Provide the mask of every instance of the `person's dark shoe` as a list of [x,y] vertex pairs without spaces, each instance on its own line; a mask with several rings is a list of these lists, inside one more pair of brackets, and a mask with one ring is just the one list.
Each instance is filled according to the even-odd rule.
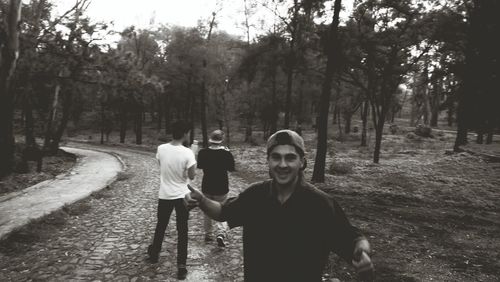
[[224,238],[222,235],[218,235],[216,239],[217,241],[218,246],[221,247],[225,247],[226,245]]
[[154,246],[150,245],[149,244],[147,252],[149,257],[147,259],[148,262],[153,263],[157,263],[159,259],[159,257],[158,253],[154,253],[152,247]]
[[187,269],[182,267],[180,268],[178,268],[177,275],[177,279],[180,280],[185,280],[187,276]]

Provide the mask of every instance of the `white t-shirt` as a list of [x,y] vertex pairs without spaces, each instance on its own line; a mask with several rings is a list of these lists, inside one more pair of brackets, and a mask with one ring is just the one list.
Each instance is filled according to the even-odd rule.
[[190,192],[186,185],[189,183],[188,173],[188,169],[192,166],[196,164],[195,155],[190,149],[182,145],[172,145],[169,143],[158,146],[156,157],[160,163],[160,181],[159,198],[162,199],[169,200],[183,198],[186,194]]

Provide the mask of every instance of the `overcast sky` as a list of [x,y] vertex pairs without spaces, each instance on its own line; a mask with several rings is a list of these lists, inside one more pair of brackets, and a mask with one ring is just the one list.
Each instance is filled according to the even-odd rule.
[[[86,12],[93,21],[113,21],[115,30],[122,31],[127,26],[134,25],[140,28],[146,28],[151,26],[152,18],[155,24],[163,23],[184,26],[196,26],[198,21],[201,20],[208,23],[211,18],[212,12],[219,10],[216,18],[219,30],[224,30],[231,34],[242,35],[243,31],[241,24],[243,17],[243,0],[239,1],[234,0],[228,1],[204,0],[93,0]],[[75,3],[71,0],[53,0],[57,7],[56,11],[61,14]],[[267,18],[273,18],[269,14]]]
[[[201,20],[208,24],[213,11],[218,11],[216,19],[218,25],[217,30],[224,30],[233,35],[243,36],[245,33],[242,24],[244,20],[244,0],[197,0],[92,0],[90,5],[86,13],[92,20],[97,21],[114,22],[114,29],[118,31],[123,30],[126,26],[134,25],[139,28],[145,28],[152,27],[151,24],[157,24],[161,23],[184,26],[196,26],[198,21]],[[251,31],[253,37],[255,33],[269,28],[273,25],[273,21],[276,19],[268,9],[261,7],[251,20],[257,25]],[[74,4],[75,0],[52,0],[56,5],[56,11],[61,14]],[[345,6],[350,9],[352,5],[352,0],[343,0]]]

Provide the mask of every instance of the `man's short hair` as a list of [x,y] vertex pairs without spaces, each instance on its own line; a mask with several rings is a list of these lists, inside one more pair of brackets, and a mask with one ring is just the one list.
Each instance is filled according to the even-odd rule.
[[178,121],[173,122],[172,127],[172,131],[173,139],[175,139],[177,140],[182,138],[190,129],[190,127],[187,122],[180,120]]

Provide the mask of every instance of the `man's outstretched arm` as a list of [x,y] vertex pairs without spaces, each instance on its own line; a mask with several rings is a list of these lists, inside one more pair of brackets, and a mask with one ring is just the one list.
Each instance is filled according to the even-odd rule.
[[192,207],[199,206],[206,215],[213,219],[218,221],[222,221],[221,218],[221,212],[222,208],[220,203],[216,201],[211,200],[204,196],[200,191],[188,184],[188,187],[191,192],[185,195],[185,201],[188,207]]
[[356,242],[354,250],[352,263],[360,277],[359,277],[361,281],[365,281],[370,282],[374,279],[373,275],[374,267],[372,262],[370,256],[371,249],[368,241],[364,238]]

